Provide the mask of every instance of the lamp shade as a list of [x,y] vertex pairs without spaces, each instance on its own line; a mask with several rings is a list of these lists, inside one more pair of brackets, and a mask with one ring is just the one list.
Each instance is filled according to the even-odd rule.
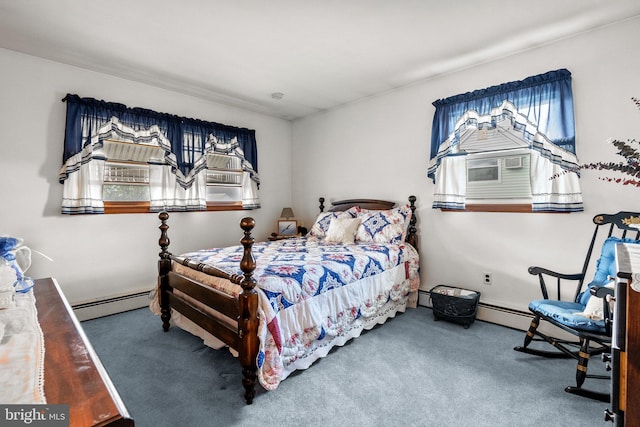
[[282,211],[280,217],[281,218],[288,218],[286,219],[293,218],[294,216],[294,212],[293,214],[292,208],[288,207],[284,207]]

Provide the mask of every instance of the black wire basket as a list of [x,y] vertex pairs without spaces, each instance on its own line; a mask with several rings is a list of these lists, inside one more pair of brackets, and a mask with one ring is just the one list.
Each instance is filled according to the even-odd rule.
[[434,320],[438,320],[442,319],[461,324],[467,329],[475,320],[480,296],[480,292],[468,290],[462,288],[443,285],[437,285],[429,291],[433,312]]

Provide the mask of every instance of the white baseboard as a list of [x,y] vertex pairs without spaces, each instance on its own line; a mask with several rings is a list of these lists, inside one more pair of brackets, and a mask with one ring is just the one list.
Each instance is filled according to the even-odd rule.
[[119,313],[148,306],[150,302],[149,296],[150,290],[146,290],[137,292],[115,296],[83,303],[75,304],[72,307],[75,314],[79,321],[87,320]]
[[515,329],[526,331],[529,327],[533,315],[531,313],[508,309],[507,308],[480,303],[478,306],[477,319],[497,324]]
[[428,291],[418,290],[418,305],[421,306],[427,307],[431,307],[430,297],[430,293]]

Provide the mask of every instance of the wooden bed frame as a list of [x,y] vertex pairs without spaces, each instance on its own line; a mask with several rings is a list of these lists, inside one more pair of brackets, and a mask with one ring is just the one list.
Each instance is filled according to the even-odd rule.
[[[159,213],[161,235],[159,240],[160,252],[158,284],[159,300],[162,324],[165,332],[169,331],[172,308],[223,342],[238,353],[243,375],[242,383],[245,390],[244,397],[247,404],[251,404],[255,395],[255,388],[257,380],[257,368],[256,359],[259,351],[258,326],[258,295],[255,289],[256,281],[253,276],[256,266],[256,262],[252,254],[253,237],[251,233],[255,225],[254,218],[246,217],[239,222],[244,235],[240,241],[244,248],[240,266],[243,275],[232,274],[208,265],[183,257],[175,256],[168,251],[170,242],[167,231],[170,227],[166,224],[170,214],[166,212]],[[197,281],[172,271],[172,265],[176,262],[207,275],[225,279],[242,287],[242,291],[237,298],[226,294]],[[344,211],[354,206],[372,210],[386,210],[394,208],[395,202],[371,199],[351,199],[333,202],[329,212]],[[172,291],[176,289],[230,319],[237,319],[237,329],[195,306],[188,300]],[[417,249],[415,205],[416,197],[410,195],[409,200],[412,214],[405,241]],[[324,211],[324,198],[320,198],[320,212]]]

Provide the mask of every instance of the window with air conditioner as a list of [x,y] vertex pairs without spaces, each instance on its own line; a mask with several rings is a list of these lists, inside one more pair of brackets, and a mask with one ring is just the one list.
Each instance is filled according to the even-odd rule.
[[150,202],[149,176],[149,168],[148,164],[136,163],[130,163],[111,161],[106,161],[104,169],[103,200],[106,202]]
[[255,131],[138,108],[68,94],[64,100],[67,104],[67,115],[63,161],[58,180],[63,184],[62,214],[84,214],[255,209],[260,207]]
[[531,203],[530,156],[527,149],[509,149],[507,150],[496,150],[486,153],[481,152],[475,153],[470,153],[465,156],[467,165],[466,198],[467,207],[473,209],[480,206],[486,209],[486,205],[498,205],[503,208],[507,205],[523,205]]
[[433,101],[435,111],[432,123],[429,167],[427,173],[434,183],[434,209],[471,211],[530,212],[578,212],[583,210],[575,145],[575,132],[571,73],[565,68],[526,78]]
[[214,204],[222,205],[226,204],[231,205],[242,205],[243,191],[242,186],[243,177],[242,162],[239,157],[215,153],[211,153],[207,155],[207,205],[210,206]]

